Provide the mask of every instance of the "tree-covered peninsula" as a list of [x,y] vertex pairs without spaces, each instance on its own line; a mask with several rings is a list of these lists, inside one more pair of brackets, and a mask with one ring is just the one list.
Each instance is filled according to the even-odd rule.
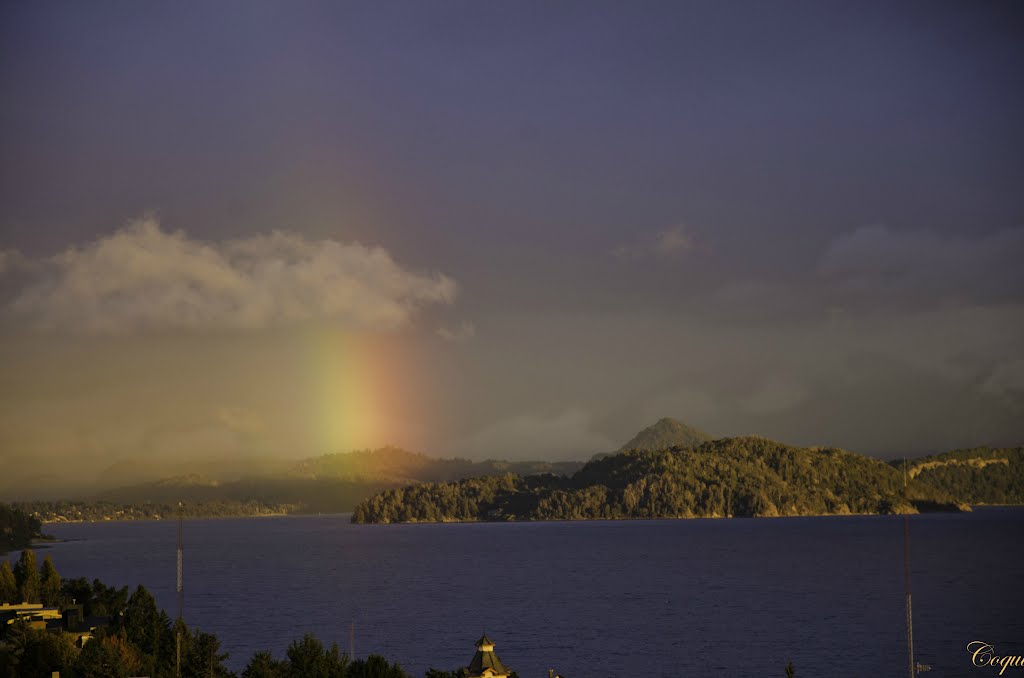
[[388,490],[358,505],[351,520],[358,523],[438,521],[624,519],[745,516],[781,516],[915,512],[927,508],[965,509],[962,498],[917,474],[904,489],[904,469],[872,458],[833,448],[800,448],[754,436],[712,440],[695,447],[676,447],[658,450],[632,450],[591,461],[571,477],[546,475],[475,478],[449,483],[433,483]]
[[41,522],[37,517],[28,512],[16,507],[0,503],[0,553],[27,547],[35,539],[41,537]]
[[[1024,504],[1024,447],[1019,447],[995,448],[984,447],[954,450],[943,454],[911,459],[907,464],[909,476],[922,484],[946,493],[970,504]],[[896,466],[901,462],[893,462]]]

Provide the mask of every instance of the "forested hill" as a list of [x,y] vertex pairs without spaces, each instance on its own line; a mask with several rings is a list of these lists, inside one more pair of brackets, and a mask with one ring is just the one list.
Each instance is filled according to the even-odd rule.
[[570,478],[548,475],[477,478],[451,483],[434,483],[389,490],[361,503],[353,514],[353,522],[385,522],[696,517],[804,515],[913,512],[919,508],[957,508],[958,497],[914,478],[905,494],[902,469],[878,460],[832,448],[820,449],[798,448],[759,437],[740,437],[709,441],[696,448],[677,448],[654,451],[631,451],[591,461]]
[[[1024,448],[1019,447],[991,448],[985,447],[956,450],[942,454],[909,460],[907,466],[908,474],[916,482],[956,497],[962,501],[973,504],[1024,504]],[[902,461],[894,461],[893,465],[902,470]]]
[[665,417],[639,432],[629,441],[620,447],[618,451],[623,452],[635,450],[644,451],[653,451],[674,448],[694,448],[712,440],[713,436],[670,417]]
[[0,503],[0,553],[28,547],[33,539],[41,536],[41,524],[37,518],[20,509]]

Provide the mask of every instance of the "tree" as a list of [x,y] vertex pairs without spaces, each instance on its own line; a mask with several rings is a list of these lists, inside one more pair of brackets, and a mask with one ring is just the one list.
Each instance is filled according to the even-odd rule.
[[292,642],[286,652],[287,657],[290,664],[290,676],[308,676],[312,678],[319,678],[326,676],[325,653],[322,643],[311,634],[307,633],[301,639]]
[[794,678],[795,674],[795,670],[792,662],[788,662],[785,669],[786,678]]
[[39,572],[37,568],[34,550],[27,549],[21,552],[21,556],[14,569],[14,573],[17,584],[21,602],[36,603],[40,602],[40,583]]
[[0,552],[24,548],[30,545],[32,539],[40,535],[41,523],[36,517],[19,508],[0,503]]
[[104,638],[94,638],[85,644],[75,664],[75,671],[77,675],[89,678],[125,678],[130,675],[127,668],[121,664],[120,648],[106,642]]
[[177,649],[175,635],[175,625],[165,611],[161,609],[157,625],[159,636],[156,653],[154,675],[159,676],[168,675],[173,677],[175,665]]
[[82,605],[84,616],[91,616],[92,612],[91,608],[92,590],[91,584],[84,578],[63,580],[62,585],[62,591],[64,599],[73,604]]
[[285,662],[274,660],[270,651],[260,651],[255,653],[246,667],[241,674],[242,678],[284,678],[288,675],[287,666]]
[[19,675],[30,676],[47,676],[55,672],[65,672],[73,666],[78,656],[78,652],[71,635],[60,633],[56,634],[33,630],[28,630],[24,636],[23,652],[18,668]]
[[408,674],[405,673],[397,663],[392,665],[383,657],[379,655],[371,655],[365,660],[355,660],[349,667],[346,678],[409,678]]
[[290,666],[289,676],[296,678],[345,678],[351,675],[346,669],[350,666],[347,655],[339,653],[336,645],[332,645],[331,651],[325,650],[322,644],[314,635],[306,633],[301,640],[293,641],[286,652]]
[[41,602],[48,607],[56,607],[60,605],[61,591],[61,579],[52,561],[51,557],[48,554],[44,559],[43,565],[41,571],[40,594]]
[[28,622],[23,619],[18,619],[8,626],[4,640],[7,647],[5,652],[0,655],[0,659],[4,660],[0,666],[4,671],[4,676],[20,676],[19,664],[29,643],[29,636],[32,632]]
[[230,678],[233,674],[222,664],[228,657],[227,653],[220,654],[220,642],[215,635],[199,631],[192,634],[186,631],[182,635],[182,675],[198,678]]
[[162,633],[160,615],[154,598],[141,584],[128,600],[126,605],[123,623],[128,641],[135,645],[143,654],[156,656]]
[[8,561],[4,560],[0,567],[0,604],[22,602],[16,599],[20,596],[16,579]]
[[127,603],[128,593],[127,586],[118,589],[114,587],[107,587],[98,579],[93,579],[90,602],[91,610],[90,614],[100,616],[116,616],[124,609]]

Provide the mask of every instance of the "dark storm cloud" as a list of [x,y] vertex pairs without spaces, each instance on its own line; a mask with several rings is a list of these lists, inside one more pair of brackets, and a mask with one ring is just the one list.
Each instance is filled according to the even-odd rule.
[[[654,419],[671,414],[719,434],[757,432],[803,443],[827,443],[880,454],[1022,440],[1024,313],[1020,267],[1024,221],[1024,17],[1016,3],[842,2],[480,3],[453,1],[431,3],[223,2],[181,7],[156,4],[6,3],[0,12],[0,219],[0,302],[31,325],[50,323],[54,343],[3,345],[7,448],[68,452],[88,429],[91,455],[136,449],[141,431],[186,431],[199,414],[174,409],[187,392],[219,433],[193,437],[235,441],[215,413],[240,412],[263,425],[264,450],[295,434],[275,427],[275,407],[254,398],[293,378],[294,366],[241,331],[228,351],[156,336],[182,326],[182,316],[153,311],[149,344],[120,337],[118,347],[60,336],[110,317],[107,304],[77,303],[70,267],[36,268],[77,243],[84,257],[119,224],[155,209],[191,252],[206,245],[222,262],[216,276],[185,275],[225,303],[174,306],[238,330],[245,327],[230,279],[252,292],[255,279],[227,245],[277,231],[291,233],[305,255],[283,259],[311,275],[274,283],[275,298],[291,298],[297,282],[313,319],[339,291],[312,273],[321,257],[363,260],[384,251],[397,284],[380,285],[391,326],[432,388],[408,388],[436,408],[417,444],[433,452],[560,454],[623,441]],[[173,402],[133,396],[134,370],[174,381]],[[259,306],[259,328],[278,327],[289,306]],[[204,357],[165,374],[158,366],[185,353]],[[459,281],[459,304],[453,305],[435,270]],[[101,365],[117,384],[88,393]],[[117,324],[136,326],[142,317],[133,307]],[[76,369],[76,350],[89,357],[90,370]],[[218,367],[216,400],[205,376]],[[173,289],[191,300],[192,283]],[[249,351],[243,363],[224,358]]]
[[832,241],[819,264],[821,274],[841,290],[865,296],[872,301],[897,298],[953,298],[975,302],[1008,299],[1024,299],[1024,226],[976,235],[970,233],[944,234],[926,230],[895,231],[883,226],[868,226],[839,236]]

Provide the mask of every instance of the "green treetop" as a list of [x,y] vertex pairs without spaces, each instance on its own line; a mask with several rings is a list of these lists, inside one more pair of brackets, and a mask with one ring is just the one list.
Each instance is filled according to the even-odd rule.
[[5,603],[14,603],[21,601],[16,599],[19,597],[17,582],[9,563],[5,560],[0,567],[0,604]]
[[36,562],[36,557],[33,550],[27,549],[21,552],[21,556],[14,569],[14,573],[20,596],[20,602],[36,603],[40,602],[40,577]]
[[241,674],[242,678],[288,678],[290,666],[287,663],[273,659],[272,655],[270,651],[258,651],[253,656],[248,664]]
[[44,560],[41,570],[40,593],[41,602],[46,606],[51,607],[56,607],[60,605],[62,583],[61,578],[53,564],[51,557],[47,555]]

